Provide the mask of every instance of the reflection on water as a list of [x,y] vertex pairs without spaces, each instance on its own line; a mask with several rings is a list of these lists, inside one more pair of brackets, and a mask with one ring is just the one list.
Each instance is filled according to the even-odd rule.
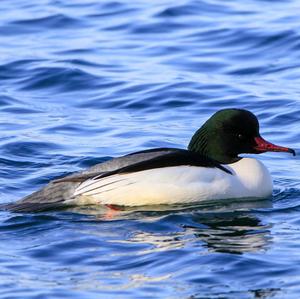
[[234,214],[236,213],[217,214],[213,214],[207,215],[199,215],[194,220],[208,227],[204,229],[200,229],[196,227],[188,227],[187,229],[193,231],[196,237],[205,242],[207,247],[210,251],[234,253],[257,252],[255,251],[266,249],[271,240],[269,226],[262,224],[258,218],[250,214]]
[[266,288],[264,289],[255,289],[247,291],[246,294],[242,291],[238,291],[226,293],[219,293],[219,292],[214,295],[212,293],[208,293],[207,297],[203,297],[203,292],[199,293],[200,294],[196,293],[187,299],[208,298],[222,298],[226,299],[239,298],[245,298],[262,299],[273,298],[281,292],[281,289],[277,288]]
[[255,252],[261,250],[266,250],[272,240],[270,233],[271,225],[262,223],[260,219],[250,211],[260,209],[270,209],[272,206],[272,200],[228,200],[224,204],[213,202],[206,203],[190,206],[158,206],[131,208],[123,208],[119,211],[112,211],[104,207],[98,207],[92,206],[75,208],[71,211],[92,215],[99,220],[129,220],[142,219],[143,224],[137,226],[139,229],[132,233],[128,239],[119,242],[130,242],[151,244],[152,246],[142,253],[157,251],[169,250],[183,248],[189,243],[199,246],[199,249],[207,248],[209,252],[217,252],[238,253]]

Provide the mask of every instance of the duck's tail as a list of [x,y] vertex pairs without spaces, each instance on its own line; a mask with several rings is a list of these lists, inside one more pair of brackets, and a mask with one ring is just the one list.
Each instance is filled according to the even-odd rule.
[[14,203],[5,204],[0,207],[3,209],[8,210],[14,212],[38,212],[46,210],[57,209],[72,205],[72,201],[74,192],[76,188],[81,182],[66,182],[56,183],[52,182],[43,188],[37,191]]

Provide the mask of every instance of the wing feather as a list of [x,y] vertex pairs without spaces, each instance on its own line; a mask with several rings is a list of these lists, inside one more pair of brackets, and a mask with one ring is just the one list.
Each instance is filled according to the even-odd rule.
[[159,148],[148,150],[135,153],[125,156],[117,158],[98,164],[88,169],[51,182],[41,189],[12,204],[8,204],[7,207],[9,210],[18,212],[25,211],[38,211],[51,208],[59,208],[67,205],[73,203],[72,199],[76,196],[83,193],[87,194],[93,192],[103,192],[113,187],[121,188],[133,183],[124,181],[121,175],[129,173],[138,172],[151,169],[168,167],[186,165],[203,167],[218,168],[227,173],[232,174],[226,167],[209,158],[187,150],[167,148]]

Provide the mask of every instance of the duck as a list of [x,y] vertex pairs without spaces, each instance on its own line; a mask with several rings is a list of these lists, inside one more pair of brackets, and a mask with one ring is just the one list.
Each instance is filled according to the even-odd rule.
[[85,170],[51,181],[41,189],[16,202],[7,205],[8,209],[15,212],[33,212],[70,206],[85,205],[104,205],[109,207],[128,206],[133,207],[137,206],[156,205],[189,204],[217,200],[235,199],[267,198],[272,195],[273,185],[270,173],[266,167],[261,161],[251,157],[239,156],[243,154],[259,154],[267,152],[284,152],[296,154],[293,149],[273,144],[262,138],[259,131],[259,123],[257,117],[251,112],[244,109],[231,108],[217,111],[194,133],[186,149],[165,147],[149,149],[132,153],[97,164]]

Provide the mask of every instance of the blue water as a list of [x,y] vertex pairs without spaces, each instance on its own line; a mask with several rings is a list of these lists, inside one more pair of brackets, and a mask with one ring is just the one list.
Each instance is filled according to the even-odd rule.
[[[36,0],[0,0],[0,155],[0,203],[14,201],[38,189],[52,179],[122,154],[154,147],[185,147],[194,131],[215,111],[227,107],[248,108],[259,117],[262,135],[270,141],[299,150],[300,90],[300,2],[296,0],[275,1],[251,0],[156,1]],[[0,298],[243,298],[300,298],[300,158],[282,153],[259,155],[274,177],[274,194],[271,200],[245,203],[233,202],[187,207],[150,207],[146,209],[129,209],[110,216],[102,207],[81,208],[30,214],[0,213]]]

